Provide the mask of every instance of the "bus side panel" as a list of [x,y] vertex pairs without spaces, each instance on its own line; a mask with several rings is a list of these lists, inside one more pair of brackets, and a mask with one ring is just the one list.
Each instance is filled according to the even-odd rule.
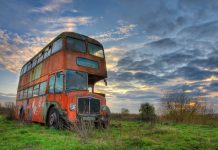
[[46,98],[46,96],[41,96],[33,98],[31,102],[32,116],[32,121],[43,123],[43,110],[45,106]]
[[16,119],[20,119],[19,115],[20,117],[20,111],[23,104],[23,101],[19,100],[21,101],[16,101],[16,105],[15,116]]

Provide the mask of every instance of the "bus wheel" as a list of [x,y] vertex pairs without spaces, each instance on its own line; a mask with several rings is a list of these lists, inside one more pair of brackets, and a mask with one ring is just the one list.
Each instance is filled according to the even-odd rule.
[[105,130],[106,129],[109,127],[109,121],[105,121],[103,123],[102,121],[102,126]]
[[19,117],[20,121],[24,121],[24,111],[22,107],[20,110]]
[[48,116],[47,125],[47,126],[51,128],[59,129],[61,126],[61,121],[59,113],[57,109],[53,107],[50,109]]

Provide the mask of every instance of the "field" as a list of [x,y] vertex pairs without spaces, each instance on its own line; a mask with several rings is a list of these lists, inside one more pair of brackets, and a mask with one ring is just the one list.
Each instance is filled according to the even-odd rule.
[[105,130],[96,129],[90,133],[84,138],[73,132],[66,130],[59,130],[49,129],[42,125],[36,123],[30,124],[25,124],[17,121],[13,121],[7,120],[4,117],[0,116],[0,149],[69,149],[132,149],[159,149],[166,150],[185,149],[189,150],[190,149],[196,150],[201,149],[214,150],[218,149],[218,126],[214,127],[205,125],[197,125],[175,124],[170,123],[166,124],[157,124],[154,128],[150,128],[147,124],[141,122],[127,121],[118,121],[112,120],[111,127]]

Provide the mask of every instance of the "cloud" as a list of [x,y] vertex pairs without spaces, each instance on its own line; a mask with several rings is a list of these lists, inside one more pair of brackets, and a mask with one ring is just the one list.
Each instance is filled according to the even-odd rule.
[[218,76],[218,72],[207,71],[205,70],[201,70],[197,68],[193,67],[186,66],[181,68],[180,67],[177,71],[176,70],[174,75],[176,76],[180,76],[186,78],[184,79],[193,80],[202,80],[210,77],[214,75],[216,76],[217,74]]
[[15,102],[16,98],[16,94],[10,93],[4,93],[0,92],[0,102],[1,104],[7,102]]
[[91,35],[91,37],[96,39],[102,42],[108,42],[117,41],[128,38],[129,37],[133,35],[133,31],[136,27],[136,24],[129,24],[127,25],[121,25],[116,28],[117,29],[112,29],[111,31],[103,32],[99,34],[95,35]]
[[64,31],[74,31],[76,27],[83,25],[87,25],[87,24],[91,23],[92,18],[90,17],[81,17],[77,16],[79,17],[74,17],[52,18],[45,18],[37,20],[42,24],[40,25],[45,26],[39,30],[35,29],[31,32],[23,34],[13,33],[7,31],[0,28],[0,48],[1,52],[0,59],[0,64],[2,64],[5,69],[10,71],[14,73],[18,73],[24,63],[28,61],[31,58],[38,52],[46,45],[56,36]]
[[39,23],[40,22],[45,26],[44,30],[45,29],[44,33],[47,34],[51,33],[50,32],[60,33],[64,31],[75,31],[77,26],[83,26],[91,24],[95,20],[91,17],[85,16],[79,16],[77,17],[66,17],[48,18],[43,18],[39,19]]
[[196,59],[190,62],[189,65],[195,66],[198,67],[205,69],[211,69],[209,70],[213,69],[217,69],[218,67],[217,68],[218,64],[218,58],[217,56],[213,57],[215,56],[210,56],[212,57],[209,57],[205,59]]
[[216,40],[218,37],[218,20],[214,20],[216,21],[211,21],[206,23],[198,24],[200,25],[195,25],[188,27],[187,27],[183,29],[179,32],[178,33],[177,35],[181,38],[197,39],[199,40],[216,41]]
[[52,0],[49,2],[45,2],[48,3],[44,5],[44,6],[32,9],[33,12],[43,13],[50,12],[58,11],[62,6],[72,3],[72,0]]

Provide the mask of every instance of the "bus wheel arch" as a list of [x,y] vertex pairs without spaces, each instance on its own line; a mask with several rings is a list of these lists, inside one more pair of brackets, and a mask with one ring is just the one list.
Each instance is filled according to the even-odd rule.
[[45,122],[47,126],[48,124],[49,111],[52,110],[50,109],[56,106],[53,104],[51,104],[48,108],[46,112],[45,118]]
[[46,125],[51,128],[59,129],[63,127],[62,126],[61,118],[60,114],[58,110],[55,106],[56,105],[51,105],[48,110],[46,116],[47,116],[46,119]]

